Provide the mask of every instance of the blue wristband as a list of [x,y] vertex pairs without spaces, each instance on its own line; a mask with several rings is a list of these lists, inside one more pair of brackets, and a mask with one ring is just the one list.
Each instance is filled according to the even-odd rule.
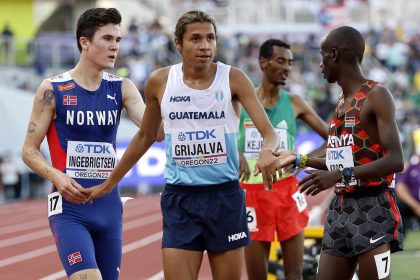
[[298,167],[300,165],[301,159],[301,154],[298,154],[296,157],[295,165],[293,166]]

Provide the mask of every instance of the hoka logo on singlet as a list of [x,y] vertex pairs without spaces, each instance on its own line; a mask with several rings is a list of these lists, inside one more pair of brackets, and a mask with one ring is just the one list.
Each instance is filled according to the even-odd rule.
[[67,110],[66,115],[66,125],[99,125],[97,126],[113,125],[117,124],[118,118],[118,110],[105,111],[81,111]]
[[341,147],[354,145],[354,141],[353,136],[352,134],[343,134],[345,135],[335,136],[328,136],[328,147],[334,148],[337,147]]
[[170,102],[190,102],[191,100],[190,101],[190,96],[171,96],[170,98]]
[[224,119],[225,115],[224,111],[219,112],[217,111],[211,111],[209,112],[204,111],[200,112],[170,112],[168,117],[172,120],[179,119]]

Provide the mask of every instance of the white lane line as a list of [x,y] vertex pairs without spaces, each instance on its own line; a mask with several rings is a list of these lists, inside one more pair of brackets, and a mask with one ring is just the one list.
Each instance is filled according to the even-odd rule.
[[164,279],[164,273],[165,272],[161,271],[156,274],[147,279],[148,280],[160,280]]
[[[12,233],[16,232],[20,232],[23,230],[27,230],[44,226],[49,227],[47,215],[44,217],[34,220],[33,219],[29,222],[23,222],[18,224],[14,224],[5,226],[0,226],[0,235]],[[146,204],[142,203],[140,206],[142,207],[133,207],[129,209],[125,209],[123,215],[124,219],[134,216],[140,215],[145,213],[154,212],[157,210],[160,210],[160,206],[157,202],[149,203],[146,202]],[[137,208],[141,208],[138,211]]]
[[[123,246],[122,250],[122,254],[124,254],[143,247],[155,242],[161,240],[162,236],[162,231],[161,231],[154,234],[148,236],[142,239]],[[44,277],[39,280],[56,280],[66,276],[66,274],[64,270],[57,272]],[[163,278],[156,278],[153,280],[161,279]],[[163,270],[162,272],[162,277],[163,275]],[[157,275],[153,276],[154,277]]]
[[6,226],[0,227],[0,235],[12,233],[17,232],[24,230],[35,228],[43,226],[48,226],[48,222],[47,218],[43,218],[35,221],[25,222],[17,224]]
[[[38,239],[45,238],[51,236],[51,232],[49,228],[45,230],[42,230],[35,232],[21,235],[6,239],[0,240],[0,248],[8,247],[13,245],[20,244]],[[123,224],[123,231],[131,230],[132,229],[160,221],[162,219],[162,215],[159,211],[159,213],[150,215],[143,218],[137,219]]]
[[160,231],[156,233],[148,236],[142,239],[128,244],[124,246],[123,245],[122,252],[124,254],[132,251],[143,247],[160,240],[162,239],[162,231]]
[[20,262],[38,257],[42,255],[48,254],[56,251],[56,247],[55,245],[51,245],[22,254],[0,260],[0,267],[2,267],[14,264],[18,262]]
[[51,236],[51,231],[48,229],[44,230],[43,230],[14,237],[6,239],[0,240],[0,248],[2,248],[7,247],[26,242]]
[[60,279],[64,277],[67,277],[67,275],[65,271],[63,270],[58,272],[57,272],[47,276],[40,279],[38,280],[53,280]]
[[[38,231],[33,233],[27,234],[22,235],[0,241],[0,248],[2,248],[31,241],[38,239],[47,237],[52,236],[50,230],[48,229],[46,230]],[[139,227],[158,222],[162,219],[161,213],[157,213],[138,219],[123,224],[123,232]],[[26,260],[25,258],[21,261]],[[0,264],[1,262],[3,260],[0,260]],[[42,247],[45,248],[47,247]]]
[[150,215],[143,218],[137,219],[123,224],[123,231],[131,230],[131,229],[135,228],[149,224],[163,220],[162,219],[162,215],[159,211],[159,213]]

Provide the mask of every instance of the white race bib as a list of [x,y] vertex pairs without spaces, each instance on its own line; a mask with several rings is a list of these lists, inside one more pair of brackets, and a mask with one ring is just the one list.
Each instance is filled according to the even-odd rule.
[[247,218],[248,228],[250,232],[257,232],[258,230],[257,220],[257,216],[256,213],[255,208],[251,207],[246,207],[246,212]]
[[[327,148],[326,153],[326,164],[329,171],[341,170],[348,167],[354,167],[354,161],[353,157],[352,148],[351,146],[345,146],[343,147],[331,148]],[[357,185],[357,182],[354,178],[349,182],[349,186]],[[338,187],[344,187],[346,186],[342,183],[340,182],[335,185]]]
[[50,216],[62,213],[62,197],[59,192],[56,192],[48,194],[48,217],[50,217]]
[[66,172],[71,178],[90,179],[107,179],[109,175],[115,166],[116,162],[116,154],[112,144],[103,142],[92,142],[72,141],[68,141],[67,148],[66,168]]
[[304,211],[307,207],[307,202],[305,196],[298,190],[297,192],[292,195],[292,197],[295,201],[299,212],[300,212]]
[[204,128],[201,130],[173,130],[171,133],[172,144],[171,145],[172,155],[174,162],[178,165],[183,167],[204,166],[220,164],[227,162],[227,155],[224,130],[223,125],[218,127],[212,127]]
[[378,279],[383,279],[389,276],[390,272],[391,260],[390,256],[390,252],[389,250],[385,252],[375,255],[374,256],[376,267],[377,269]]
[[[255,126],[246,126],[245,129],[245,151],[244,151],[248,158],[253,158],[258,159],[261,150],[263,145],[263,139],[259,132]],[[280,136],[280,145],[278,151],[288,150],[288,145],[287,128],[275,128],[276,133]]]

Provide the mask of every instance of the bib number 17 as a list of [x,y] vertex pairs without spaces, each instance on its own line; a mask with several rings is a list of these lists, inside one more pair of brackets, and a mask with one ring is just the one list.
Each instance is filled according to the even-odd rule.
[[48,217],[50,217],[50,216],[62,213],[62,197],[59,192],[55,192],[48,195]]

